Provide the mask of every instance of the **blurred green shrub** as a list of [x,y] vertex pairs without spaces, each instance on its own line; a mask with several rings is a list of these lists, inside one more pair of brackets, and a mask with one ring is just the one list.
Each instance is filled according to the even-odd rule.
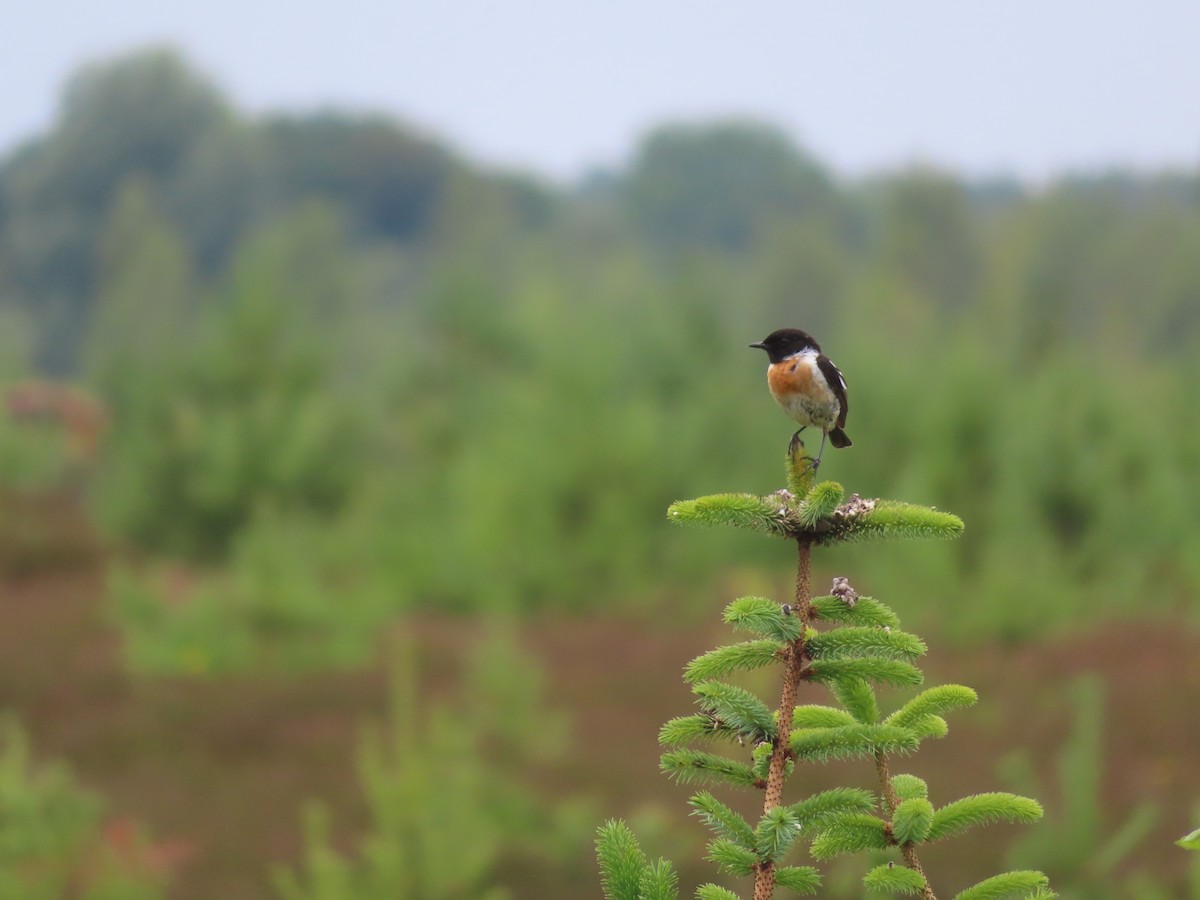
[[33,765],[27,736],[12,719],[0,722],[0,897],[27,900],[158,900],[166,895],[166,874],[150,862],[145,841],[135,837],[133,845],[107,839],[101,822],[102,804],[98,797],[80,788],[62,765]]
[[338,536],[345,530],[315,517],[282,516],[263,509],[235,536],[225,566],[192,569],[177,563],[114,564],[109,571],[108,598],[124,638],[125,657],[132,668],[143,673],[213,674],[250,668],[297,670],[366,664],[378,648],[379,627],[405,604],[364,563],[358,546]]
[[308,840],[305,863],[298,871],[277,870],[274,881],[285,900],[446,900],[466,897],[497,900],[511,894],[498,884],[500,870],[522,874],[527,887],[544,887],[546,874],[576,861],[590,831],[588,803],[582,798],[552,801],[544,794],[546,769],[564,757],[567,735],[562,717],[546,710],[541,673],[504,628],[491,628],[468,656],[472,664],[458,693],[431,705],[416,675],[416,642],[409,636],[395,642],[392,652],[392,705],[386,723],[363,732],[359,768],[371,815],[371,825],[353,853],[342,853],[332,845],[328,814],[320,804],[311,805],[306,816]]
[[[42,384],[31,377],[31,355],[35,332],[30,318],[0,303],[0,491],[13,491],[21,493],[44,493],[64,486],[71,467],[65,430],[62,421],[40,410],[34,415],[16,409],[30,390],[38,390]],[[13,390],[26,395],[14,402]]]
[[[1101,682],[1097,676],[1080,677],[1068,686],[1073,717],[1071,733],[1058,754],[1056,770],[1060,803],[1048,806],[1047,820],[1053,826],[1037,841],[1022,837],[1009,852],[1009,860],[1020,859],[1046,869],[1052,876],[1062,897],[1072,900],[1149,896],[1155,873],[1137,870],[1136,852],[1156,825],[1160,813],[1156,802],[1146,799],[1122,821],[1109,825],[1110,815],[1106,805],[1103,768],[1104,696]],[[1017,753],[1006,762],[1007,778],[1023,789],[1041,789],[1027,755]]]
[[0,489],[8,489],[23,493],[44,493],[61,486],[67,465],[65,446],[60,426],[50,422],[16,422],[0,410]]
[[[233,272],[230,286],[195,317],[164,322],[159,341],[140,347],[111,342],[98,351],[111,357],[96,363],[97,378],[113,409],[114,425],[92,498],[100,521],[143,547],[192,559],[216,559],[226,552],[232,538],[262,504],[303,512],[333,512],[344,500],[353,479],[359,426],[348,404],[332,390],[334,342],[331,310],[345,300],[336,263],[338,234],[335,220],[323,209],[311,208],[248,241]],[[131,303],[113,312],[137,333],[133,318],[145,304]],[[131,281],[152,291],[154,282]],[[115,294],[114,305],[128,299]]]

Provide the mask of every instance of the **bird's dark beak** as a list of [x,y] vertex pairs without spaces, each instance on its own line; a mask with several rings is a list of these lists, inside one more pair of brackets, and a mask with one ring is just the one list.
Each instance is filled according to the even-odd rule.
[[757,342],[747,345],[751,348],[758,349],[765,349],[765,344],[762,342]]

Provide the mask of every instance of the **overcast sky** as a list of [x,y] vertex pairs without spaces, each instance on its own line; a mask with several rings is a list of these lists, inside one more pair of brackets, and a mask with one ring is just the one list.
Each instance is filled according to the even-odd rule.
[[499,0],[408,2],[272,0],[47,0],[16,5],[5,13],[0,72],[0,148],[6,149],[50,123],[61,83],[79,64],[153,42],[176,44],[244,109],[308,109],[328,104],[392,112],[447,140],[476,159],[533,168],[560,178],[625,160],[638,135],[657,121],[744,113],[777,122],[833,167],[850,175],[921,159],[977,176],[1010,171],[1037,180],[1064,169],[1194,167],[1200,162],[1200,3],[1195,0],[892,0],[888,2],[708,0]]

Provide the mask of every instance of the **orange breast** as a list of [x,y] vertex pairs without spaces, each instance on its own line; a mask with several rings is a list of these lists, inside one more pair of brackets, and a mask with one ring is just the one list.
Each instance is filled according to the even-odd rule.
[[771,365],[768,370],[768,381],[770,389],[773,395],[785,397],[795,394],[811,395],[813,391],[813,379],[812,366],[806,362],[795,359],[791,359]]

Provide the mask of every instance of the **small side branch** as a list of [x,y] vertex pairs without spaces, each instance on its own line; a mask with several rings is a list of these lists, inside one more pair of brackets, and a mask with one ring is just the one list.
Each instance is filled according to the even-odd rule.
[[[892,783],[886,754],[880,751],[875,754],[876,769],[881,783],[881,793],[887,817],[890,820],[896,812],[897,798]],[[900,845],[901,854],[907,867],[918,873],[924,882],[924,887],[920,895],[926,900],[937,900],[933,890],[917,856],[914,845],[905,843]]]

